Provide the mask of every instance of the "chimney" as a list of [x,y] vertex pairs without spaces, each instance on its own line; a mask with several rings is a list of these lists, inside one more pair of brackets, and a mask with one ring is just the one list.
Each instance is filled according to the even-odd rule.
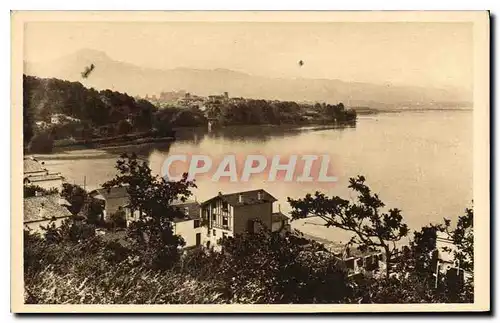
[[41,219],[45,218],[45,216],[44,203],[41,203],[41,205],[39,209],[39,218]]
[[244,195],[240,194],[238,196],[238,201],[239,203],[243,203],[243,196]]
[[260,191],[259,190],[257,194],[258,200],[261,200],[262,198],[262,192]]

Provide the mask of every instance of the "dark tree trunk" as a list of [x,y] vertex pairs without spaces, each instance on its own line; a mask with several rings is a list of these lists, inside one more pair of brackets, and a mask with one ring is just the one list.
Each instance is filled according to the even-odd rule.
[[389,279],[390,269],[391,252],[390,251],[388,247],[385,247],[386,261],[386,279]]

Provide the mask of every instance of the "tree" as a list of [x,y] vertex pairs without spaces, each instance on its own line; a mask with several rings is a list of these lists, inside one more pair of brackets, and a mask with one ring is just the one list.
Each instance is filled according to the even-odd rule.
[[48,133],[44,132],[34,135],[29,143],[28,148],[31,153],[40,153],[44,154],[51,153],[53,148],[53,138]]
[[133,122],[134,127],[141,131],[148,130],[152,129],[153,123],[153,115],[157,110],[156,106],[155,106],[150,102],[146,100],[141,99],[136,102],[140,112],[134,117]]
[[437,232],[442,230],[442,226],[430,224],[429,225],[422,227],[420,231],[415,231],[413,240],[410,243],[411,255],[402,259],[402,267],[411,269],[418,275],[431,277],[435,273],[436,267],[435,263],[437,260],[435,252],[436,248]]
[[68,183],[63,183],[63,187],[61,192],[61,196],[69,202],[72,205],[68,208],[73,215],[80,213],[84,206],[89,203],[89,198],[87,193],[82,187]]
[[[414,267],[416,272],[420,274],[429,275],[434,274],[437,258],[435,251],[452,253],[453,259],[459,263],[460,268],[469,272],[473,272],[474,247],[473,242],[473,209],[467,208],[464,215],[459,216],[456,227],[452,230],[450,219],[444,219],[444,223],[436,224],[432,224],[422,227],[420,231],[415,231],[413,240],[410,242],[411,255],[410,259],[405,259],[406,266],[410,265]],[[453,250],[448,247],[443,247],[444,250],[437,250],[437,236],[439,232],[444,233],[451,240],[455,247]]]
[[126,120],[119,120],[116,127],[116,131],[118,135],[122,135],[130,133],[133,129],[132,125]]
[[30,80],[23,74],[23,142],[25,146],[29,143],[34,133],[34,125],[33,110],[30,103],[30,93],[29,86]]
[[114,213],[110,215],[110,220],[112,224],[113,228],[124,228],[127,226],[126,215],[124,210],[120,207],[119,208],[115,213]]
[[138,211],[140,218],[129,225],[128,236],[142,247],[146,246],[150,253],[143,261],[151,261],[153,266],[163,268],[171,266],[179,256],[177,248],[184,244],[183,238],[173,234],[171,221],[175,218],[182,216],[182,212],[172,206],[172,202],[179,199],[185,201],[192,193],[190,189],[197,186],[193,182],[187,180],[187,173],[181,180],[176,182],[168,181],[157,175],[152,175],[151,170],[146,162],[140,162],[135,154],[129,155],[123,154],[117,162],[116,167],[118,173],[115,178],[103,184],[104,189],[116,186],[125,186],[129,195],[129,206],[132,211]]
[[302,199],[295,200],[288,197],[288,201],[292,207],[291,215],[294,220],[311,216],[317,216],[324,220],[326,228],[332,226],[354,233],[350,243],[357,244],[361,250],[376,249],[381,248],[385,251],[387,266],[385,277],[389,278],[392,259],[397,253],[396,243],[408,234],[408,227],[403,222],[403,218],[399,209],[395,208],[383,213],[382,209],[386,205],[379,199],[378,194],[374,194],[366,184],[364,175],[356,178],[350,178],[348,187],[358,194],[357,202],[352,202],[336,196],[330,198],[319,192],[315,193],[314,197],[308,194]]
[[[451,220],[445,219],[445,230],[457,248],[453,253],[455,260],[459,262],[461,268],[469,272],[473,272],[474,264],[474,235],[473,228],[474,216],[472,208],[467,208],[464,215],[459,217],[455,229],[451,230],[450,229]],[[450,249],[444,251],[452,252]]]

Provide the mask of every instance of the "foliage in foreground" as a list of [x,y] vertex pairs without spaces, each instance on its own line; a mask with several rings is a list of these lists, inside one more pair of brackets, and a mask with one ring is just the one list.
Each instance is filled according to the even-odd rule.
[[[386,206],[380,199],[378,194],[372,192],[366,184],[364,175],[350,179],[349,186],[357,195],[357,202],[352,202],[337,196],[331,198],[317,191],[314,196],[307,194],[304,199],[295,199],[287,198],[293,209],[291,213],[294,220],[304,218],[311,215],[319,217],[324,220],[327,227],[333,226],[353,233],[351,243],[358,245],[360,249],[365,250],[380,248],[385,252],[387,263],[392,264],[397,252],[396,243],[408,235],[408,227],[403,221],[403,217],[400,210],[395,208],[390,209],[385,213],[382,208]],[[390,266],[386,266],[386,277],[389,277]]]
[[185,253],[171,269],[159,269],[150,264],[142,262],[142,249],[132,248],[118,241],[107,241],[101,237],[92,235],[86,224],[76,222],[59,228],[48,228],[45,237],[25,231],[24,266],[25,282],[25,302],[30,303],[92,303],[96,304],[119,303],[147,304],[184,303],[340,303],[352,293],[346,274],[334,258],[317,244],[308,244],[306,240],[291,234],[284,236],[267,232],[227,239],[222,242],[222,252],[199,248]]
[[[443,225],[431,225],[414,234],[414,239],[401,255],[390,250],[395,276],[385,275],[386,279],[377,279],[367,274],[350,278],[341,262],[321,244],[304,239],[297,233],[273,233],[263,229],[258,232],[222,239],[220,252],[202,247],[187,251],[182,250],[182,238],[173,234],[169,221],[176,215],[170,201],[188,198],[194,183],[186,181],[172,182],[153,176],[146,164],[138,162],[136,156],[123,156],[117,163],[118,175],[106,187],[126,185],[132,207],[141,211],[139,218],[130,225],[126,232],[109,232],[104,235],[96,235],[96,228],[92,217],[75,217],[56,227],[52,224],[45,227],[42,234],[24,231],[24,268],[25,302],[41,304],[144,304],[259,303],[263,304],[290,303],[442,303],[473,302],[473,291],[471,283],[460,289],[448,285],[441,275],[436,289],[431,253],[436,247],[436,235],[438,231],[446,232],[458,247],[454,255],[467,268],[473,268],[473,211],[468,209],[465,215],[459,218],[456,228],[452,230],[448,221]],[[358,204],[353,204],[338,197],[329,198],[317,192],[314,202],[309,194],[304,200],[292,201],[292,206],[301,211],[298,216],[309,213],[322,214],[328,224],[339,226],[356,233],[361,241],[378,237],[380,245],[376,242],[369,247],[381,247],[407,234],[399,209],[382,213],[383,202],[364,183],[364,177],[351,180],[351,187],[359,193]],[[77,214],[91,210],[86,193],[77,187],[65,186],[62,195],[72,203],[72,213]]]
[[118,240],[110,240],[102,236],[96,236],[92,226],[79,221],[69,222],[60,228],[48,227],[44,237],[25,231],[24,256],[25,302],[43,304],[202,304],[253,303],[267,304],[292,303],[420,303],[473,302],[473,292],[470,285],[456,293],[450,293],[441,277],[441,288],[434,289],[434,276],[414,273],[388,279],[377,279],[365,275],[354,279],[348,278],[342,264],[319,244],[309,241],[295,234],[282,235],[264,232],[227,238],[222,243],[220,252],[199,248],[187,251],[168,269],[159,268],[152,263],[142,261],[154,251]]

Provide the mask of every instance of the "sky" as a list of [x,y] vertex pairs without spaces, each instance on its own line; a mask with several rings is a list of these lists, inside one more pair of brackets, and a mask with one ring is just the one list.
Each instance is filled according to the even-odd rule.
[[[456,87],[471,91],[473,80],[473,46],[472,23],[431,23],[409,22],[376,23],[342,22],[293,23],[285,22],[129,22],[31,22],[25,25],[24,51],[26,61],[48,61],[84,49],[93,49],[103,51],[114,60],[132,63],[140,66],[164,69],[182,67],[206,69],[224,68],[255,75],[271,77],[340,79],[344,81],[445,88]],[[300,59],[305,63],[301,68],[298,63]]]

